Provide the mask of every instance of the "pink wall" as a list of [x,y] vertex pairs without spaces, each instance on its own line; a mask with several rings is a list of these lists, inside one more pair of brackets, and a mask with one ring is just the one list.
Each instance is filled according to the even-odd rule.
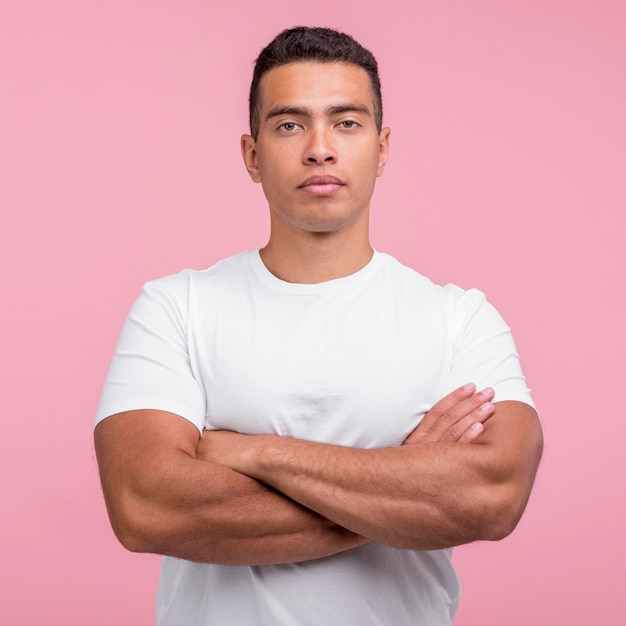
[[513,536],[501,543],[462,547],[455,555],[465,588],[458,626],[618,624],[624,573],[624,376],[624,216],[626,212],[626,6],[621,0],[426,2],[253,1],[161,0],[56,1],[2,0],[0,7],[0,175],[2,298],[2,430],[0,480],[2,499],[0,624],[22,625],[105,626],[151,624],[159,559],[126,553],[112,537],[101,498],[91,439],[92,420],[100,388],[123,319],[143,281],[187,267],[201,268],[236,250],[263,245],[267,234],[266,208],[259,188],[249,183],[239,158],[238,138],[246,128],[246,94],[253,58],[278,30],[299,23],[336,26],[353,34],[376,53],[381,65],[387,124],[392,127],[392,157],[374,198],[373,243],[438,281],[483,288],[512,326],[546,431],[546,452],[528,512]]

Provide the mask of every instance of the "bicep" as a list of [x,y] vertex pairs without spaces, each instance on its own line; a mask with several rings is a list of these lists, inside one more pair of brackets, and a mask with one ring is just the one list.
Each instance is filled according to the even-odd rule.
[[482,446],[484,454],[480,454],[484,471],[490,484],[498,486],[506,492],[511,503],[521,514],[530,494],[543,449],[543,440],[542,431],[536,411],[530,405],[516,401],[504,401],[496,403],[494,414],[485,424],[485,430],[472,445]]
[[114,512],[120,501],[150,490],[151,478],[161,473],[164,468],[180,460],[184,461],[195,457],[196,449],[200,434],[197,428],[189,421],[175,414],[157,410],[136,410],[116,414],[106,418],[97,425],[94,432],[94,442],[104,494],[110,512]]

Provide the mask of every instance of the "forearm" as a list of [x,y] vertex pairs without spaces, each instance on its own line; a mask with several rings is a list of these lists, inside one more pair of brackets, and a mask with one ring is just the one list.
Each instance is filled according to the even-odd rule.
[[298,562],[322,557],[360,545],[364,540],[253,479],[218,465],[183,459],[178,467],[170,466],[165,474],[153,477],[142,498],[136,500],[135,527],[138,531],[138,549],[196,561],[234,565],[238,564],[251,565]]
[[198,436],[194,426],[177,416],[163,412],[139,411],[111,416],[98,426],[95,433],[95,443],[104,495],[113,529],[124,546],[133,551],[158,553],[201,562],[254,565],[296,562],[322,557],[352,548],[366,541],[256,481],[226,467],[196,458]]
[[430,549],[442,548],[480,539],[498,539],[510,533],[526,505],[541,446],[533,444],[534,426],[529,425],[525,434],[529,454],[512,454],[516,439],[500,426],[487,425],[479,443],[468,445],[453,443],[431,443],[376,450],[364,450],[272,436],[257,437],[241,451],[231,445],[232,453],[223,457],[227,465],[271,485],[296,501],[360,535],[379,542],[401,548]]
[[[483,506],[471,478],[477,479],[470,465],[459,459],[453,444],[427,444],[421,447],[366,450],[340,447],[292,439],[269,437],[257,447],[258,454],[240,469],[267,483],[296,501],[338,524],[372,540],[399,548],[435,549],[488,537],[479,514]],[[407,466],[411,466],[419,480],[407,478]],[[458,480],[450,480],[455,474]]]

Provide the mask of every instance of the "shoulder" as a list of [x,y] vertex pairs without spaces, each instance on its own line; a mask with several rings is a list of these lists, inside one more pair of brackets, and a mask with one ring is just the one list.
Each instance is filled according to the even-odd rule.
[[381,258],[381,262],[384,272],[385,279],[394,285],[396,289],[406,290],[417,297],[430,299],[438,303],[442,306],[453,310],[457,313],[473,310],[480,307],[487,301],[484,293],[478,289],[474,288],[465,289],[453,283],[441,285],[434,282],[411,267],[405,265],[390,255],[383,253],[378,253]]
[[146,282],[143,286],[142,291],[163,298],[173,298],[177,300],[186,300],[192,294],[223,283],[230,283],[246,273],[251,262],[251,257],[256,253],[253,251],[245,251],[223,259],[208,268],[200,270],[184,269],[179,272]]
[[453,342],[470,337],[476,334],[505,333],[511,331],[498,311],[488,300],[484,292],[476,288],[465,289],[453,283],[441,285],[435,283],[412,268],[404,265],[389,255],[383,255],[383,269],[382,276],[390,288],[390,294],[401,309],[412,312],[421,319],[429,318],[432,323],[441,324]]

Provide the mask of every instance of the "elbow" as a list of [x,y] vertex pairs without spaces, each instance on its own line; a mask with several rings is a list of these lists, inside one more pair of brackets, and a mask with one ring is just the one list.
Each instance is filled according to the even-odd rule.
[[136,529],[132,529],[116,530],[114,527],[114,532],[118,540],[125,549],[135,553],[159,553],[157,542],[151,540]]
[[525,509],[528,498],[527,494],[509,493],[500,494],[498,498],[493,498],[487,503],[483,509],[483,514],[480,519],[480,535],[477,539],[491,541],[498,541],[507,537],[514,531],[518,524]]
[[157,546],[158,542],[155,538],[148,533],[145,525],[137,521],[133,520],[128,516],[123,516],[119,515],[115,516],[110,515],[110,519],[113,531],[120,544],[129,551],[137,553],[151,553],[158,552]]
[[132,552],[139,553],[161,553],[160,547],[166,540],[159,528],[153,515],[149,514],[140,507],[121,506],[119,502],[115,504],[108,504],[107,508],[112,529],[116,537],[123,547]]
[[499,541],[507,537],[513,532],[517,525],[521,516],[515,514],[510,511],[500,511],[491,515],[489,519],[483,524],[482,532],[479,539],[490,541]]

